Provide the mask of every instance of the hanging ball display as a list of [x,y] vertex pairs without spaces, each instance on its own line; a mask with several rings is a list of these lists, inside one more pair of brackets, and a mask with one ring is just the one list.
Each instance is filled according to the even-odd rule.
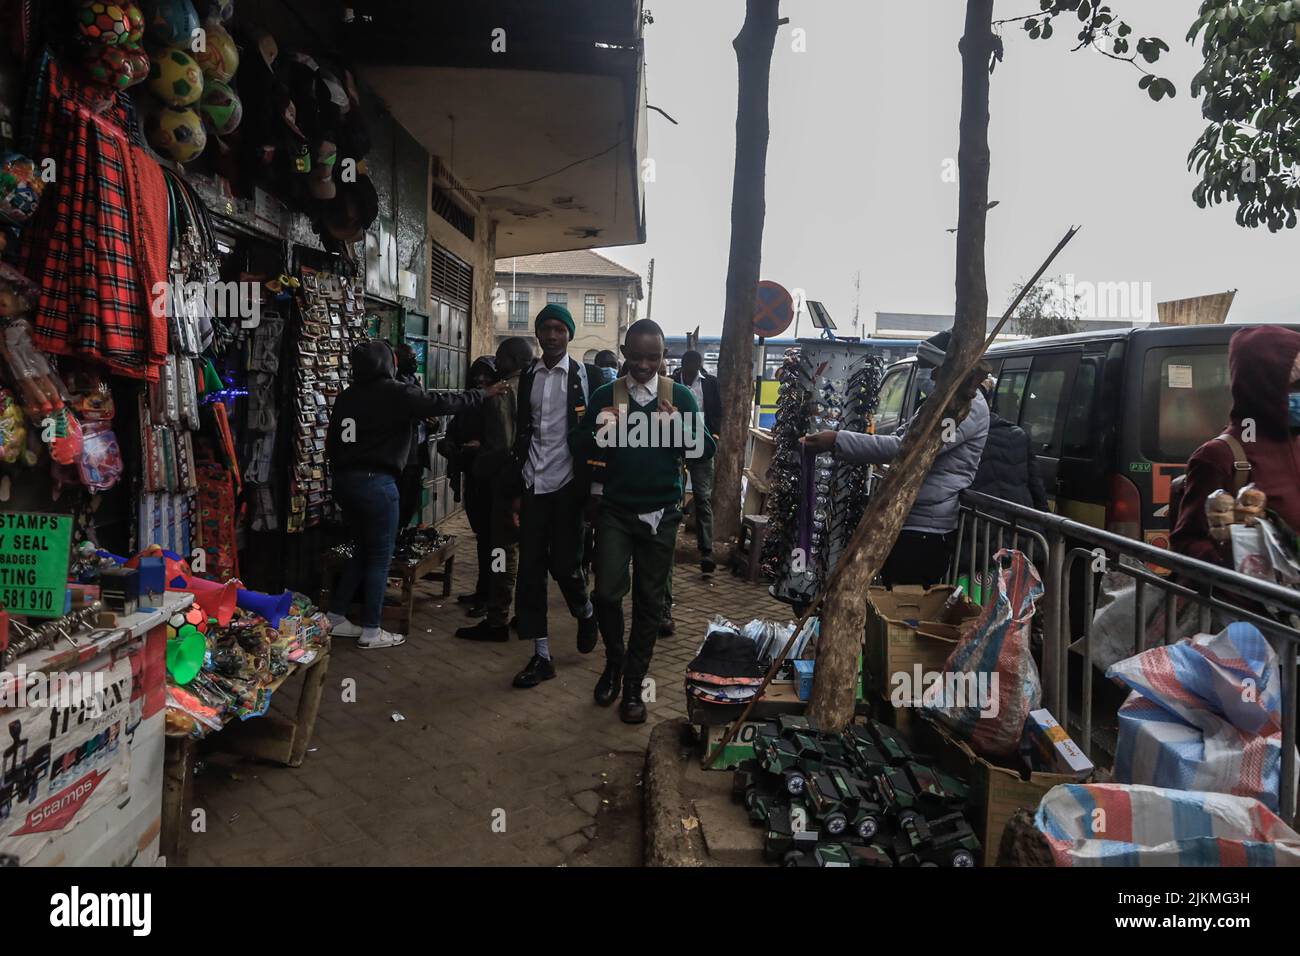
[[45,184],[38,172],[34,160],[17,153],[0,153],[0,222],[12,225],[20,225],[30,220],[35,211]]
[[214,80],[206,84],[201,102],[200,110],[206,125],[217,135],[227,135],[235,131],[242,118],[242,104],[237,95],[227,83]]
[[149,88],[152,93],[169,106],[184,107],[196,103],[203,93],[203,74],[196,61],[188,54],[178,49],[168,49],[159,53],[153,60],[149,74]]
[[210,0],[208,7],[208,12],[209,16],[215,17],[221,21],[227,23],[234,17],[234,0]]
[[100,0],[83,0],[79,7],[77,17],[77,28],[82,37],[97,45],[114,46],[126,40],[130,33],[131,27],[127,13],[121,5]]
[[234,40],[217,19],[210,19],[204,22],[205,40],[205,48],[193,54],[199,64],[206,79],[228,82],[232,79],[239,66],[239,52]]
[[126,52],[132,66],[133,78],[130,85],[135,86],[147,79],[151,69],[151,64],[148,54],[142,49],[131,49],[127,48]]
[[143,79],[145,74],[136,74],[137,61],[132,58],[132,52],[120,47],[105,47],[92,50],[92,55],[88,57],[84,64],[91,81],[123,91]]
[[143,39],[146,27],[146,20],[140,7],[134,3],[128,3],[123,7],[129,27],[125,43],[137,48]]
[[188,46],[192,41],[194,33],[199,27],[199,18],[190,0],[154,0],[152,13],[147,22],[147,33],[152,40],[163,46]]
[[196,111],[192,109],[164,107],[149,115],[146,120],[146,137],[153,148],[168,158],[181,163],[190,162],[202,152],[206,145],[206,132]]

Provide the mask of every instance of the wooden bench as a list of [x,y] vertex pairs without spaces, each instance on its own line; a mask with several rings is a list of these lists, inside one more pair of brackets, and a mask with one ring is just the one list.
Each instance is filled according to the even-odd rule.
[[[413,616],[416,583],[422,581],[441,582],[441,597],[450,597],[453,584],[456,537],[450,535],[448,540],[443,546],[429,551],[416,560],[393,558],[387,579],[400,581],[400,598],[393,604],[386,597],[381,624],[384,629],[398,634],[408,634]],[[332,549],[322,556],[322,588],[318,603],[321,608],[328,608],[332,589],[343,564],[343,558]],[[354,603],[349,615],[353,617],[360,611],[358,603]]]

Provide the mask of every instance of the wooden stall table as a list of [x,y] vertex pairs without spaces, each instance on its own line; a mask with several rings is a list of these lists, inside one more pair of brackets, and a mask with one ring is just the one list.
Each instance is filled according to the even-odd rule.
[[200,740],[209,741],[213,749],[265,760],[293,768],[302,766],[313,732],[330,657],[328,644],[307,664],[293,663],[286,672],[266,687],[272,698],[287,681],[301,671],[304,677],[293,720],[269,713],[243,722],[234,713],[226,716],[221,730],[212,730],[201,739],[168,729],[165,748],[162,814],[161,853],[170,861],[178,859],[187,820],[185,808],[190,802],[196,745]]
[[[421,581],[441,582],[441,596],[445,598],[451,595],[454,572],[456,536],[448,536],[447,541],[439,547],[431,549],[417,559],[393,558],[388,574],[389,581],[400,580],[400,597],[396,605],[385,599],[381,624],[385,630],[404,635],[409,633],[414,611],[415,585]],[[331,549],[322,555],[322,589],[317,603],[320,608],[329,608],[331,591],[344,560],[335,550]]]

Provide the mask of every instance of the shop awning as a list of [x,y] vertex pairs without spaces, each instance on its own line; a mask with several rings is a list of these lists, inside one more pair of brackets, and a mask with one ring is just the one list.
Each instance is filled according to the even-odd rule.
[[359,64],[359,73],[402,125],[441,162],[435,165],[435,187],[472,196],[498,220],[496,253],[498,257],[637,243],[645,240],[644,193],[639,167],[645,152],[645,99],[640,0],[554,0],[545,4],[503,0],[446,0],[442,2],[377,2],[355,6],[355,20],[346,28],[349,50]]

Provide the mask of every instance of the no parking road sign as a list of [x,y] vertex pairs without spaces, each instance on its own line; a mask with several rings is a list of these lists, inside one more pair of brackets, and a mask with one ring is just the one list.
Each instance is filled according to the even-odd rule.
[[789,328],[794,319],[794,309],[792,295],[781,284],[765,279],[758,284],[752,327],[755,335],[761,338],[774,338],[779,336]]

